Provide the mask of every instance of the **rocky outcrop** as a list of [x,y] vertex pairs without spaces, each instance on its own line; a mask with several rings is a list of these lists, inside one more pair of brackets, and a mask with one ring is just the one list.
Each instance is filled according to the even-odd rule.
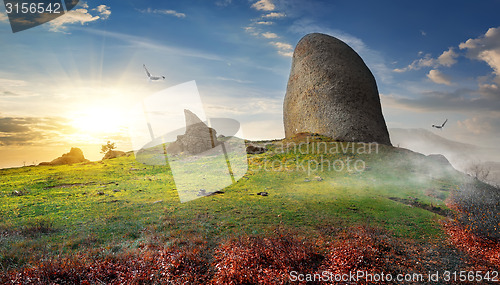
[[186,109],[184,111],[186,123],[186,130],[184,135],[177,136],[177,140],[169,145],[167,148],[167,153],[172,154],[178,154],[182,152],[186,152],[190,154],[197,154],[211,149],[220,144],[217,138],[216,130],[209,127],[204,123],[193,113]]
[[357,53],[345,43],[338,39],[324,34],[315,33],[307,35],[300,40],[295,49],[284,104],[284,125],[286,138],[290,138],[299,133],[316,133],[342,141],[365,142],[377,142],[382,144],[391,145],[389,136],[381,108],[380,99],[375,79],[371,72]]
[[125,156],[126,154],[125,152],[121,151],[113,150],[109,150],[111,151],[106,152],[102,160],[113,159],[119,157]]
[[38,165],[68,165],[76,163],[88,162],[88,161],[84,156],[82,150],[78,148],[71,148],[70,152],[62,155],[61,157],[55,159],[50,162],[43,162]]
[[247,154],[261,154],[266,152],[268,150],[264,147],[251,145],[248,145],[246,149]]

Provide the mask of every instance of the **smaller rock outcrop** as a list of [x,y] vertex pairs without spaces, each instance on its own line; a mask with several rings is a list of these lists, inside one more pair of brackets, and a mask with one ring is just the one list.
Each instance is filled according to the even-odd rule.
[[219,145],[220,143],[217,139],[216,130],[209,127],[204,123],[193,113],[186,109],[184,111],[186,123],[186,130],[184,135],[177,136],[177,140],[169,145],[167,148],[167,153],[172,154],[178,154],[182,152],[186,152],[193,155],[207,151]]
[[266,152],[268,150],[265,147],[250,145],[246,148],[246,152],[249,154],[261,154]]
[[121,151],[109,150],[111,151],[106,152],[106,153],[102,159],[102,160],[111,159],[123,156],[127,155],[126,154],[125,152]]
[[88,162],[88,160],[84,158],[83,152],[81,149],[77,148],[71,148],[70,152],[62,155],[61,157],[55,159],[50,162],[43,162],[38,165],[70,165],[76,163]]

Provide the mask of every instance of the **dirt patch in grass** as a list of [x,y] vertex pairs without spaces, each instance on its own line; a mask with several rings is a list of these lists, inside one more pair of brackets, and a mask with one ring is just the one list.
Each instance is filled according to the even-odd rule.
[[438,206],[434,206],[433,204],[426,204],[421,202],[416,198],[409,197],[408,199],[396,197],[389,197],[388,199],[407,205],[414,207],[420,208],[426,210],[444,217],[451,217],[453,212],[448,209],[445,209]]

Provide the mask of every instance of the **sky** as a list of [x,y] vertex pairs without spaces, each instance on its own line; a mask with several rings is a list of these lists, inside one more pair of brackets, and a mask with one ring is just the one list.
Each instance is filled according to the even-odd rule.
[[[100,146],[109,140],[125,151],[133,149],[128,128],[128,112],[143,99],[156,92],[195,80],[207,118],[230,118],[240,121],[245,139],[272,139],[284,137],[283,122],[283,102],[295,45],[306,34],[316,32],[328,34],[344,41],[360,54],[376,78],[384,114],[388,128],[424,128],[448,139],[489,147],[497,147],[500,143],[500,37],[500,0],[470,1],[382,1],[333,0],[329,1],[279,0],[195,0],[173,1],[129,0],[102,0],[98,1],[80,1],[76,8],[53,21],[13,34],[3,4],[0,11],[0,168],[33,164],[51,160],[75,147],[82,148],[87,158],[94,160],[101,159]],[[166,79],[160,82],[147,82],[143,64],[155,75],[163,75]],[[430,125],[442,123],[446,118],[449,122],[443,130],[432,129]]]

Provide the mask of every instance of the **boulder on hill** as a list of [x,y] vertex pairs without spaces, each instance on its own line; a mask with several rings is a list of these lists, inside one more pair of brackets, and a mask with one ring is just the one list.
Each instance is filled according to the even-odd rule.
[[300,133],[317,133],[340,141],[363,142],[374,142],[391,145],[389,135],[382,112],[379,94],[374,76],[359,55],[345,43],[335,37],[318,33],[305,35],[298,43],[294,51],[291,70],[284,102],[284,108],[283,112],[285,133],[286,138],[291,138]]
[[111,159],[119,157],[127,155],[126,154],[126,153],[122,151],[113,150],[109,150],[111,151],[106,152],[102,160]]
[[38,165],[69,165],[77,163],[87,162],[90,160],[85,159],[84,155],[82,150],[78,148],[71,148],[70,152],[62,155],[61,157],[55,159],[50,162],[43,162]]
[[186,152],[190,154],[196,154],[204,152],[218,146],[220,143],[217,138],[217,134],[215,129],[209,127],[204,123],[192,112],[186,109],[184,110],[186,125],[186,130],[184,135],[177,136],[177,140],[169,145],[167,148],[167,153],[172,154],[178,154],[182,152]]

